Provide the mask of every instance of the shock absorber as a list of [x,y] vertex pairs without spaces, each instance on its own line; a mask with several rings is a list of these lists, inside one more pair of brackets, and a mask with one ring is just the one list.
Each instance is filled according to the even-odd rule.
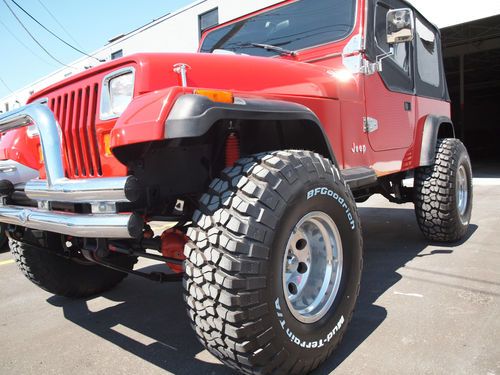
[[239,139],[237,133],[233,132],[228,135],[226,140],[225,157],[225,163],[226,167],[232,167],[236,162],[236,161],[240,159],[240,150]]

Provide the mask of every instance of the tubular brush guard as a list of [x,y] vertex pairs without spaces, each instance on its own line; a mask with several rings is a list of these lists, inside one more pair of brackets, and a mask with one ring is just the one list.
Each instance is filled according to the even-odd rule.
[[[38,203],[39,208],[10,205],[5,205],[8,195],[3,195],[0,204],[0,222],[80,237],[107,238],[135,238],[141,235],[144,223],[141,217],[133,213],[119,213],[114,210],[105,209],[102,214],[99,207],[116,207],[116,203],[125,202],[135,202],[140,196],[140,184],[134,176],[106,178],[84,179],[73,180],[66,177],[62,157],[62,144],[60,127],[50,109],[41,103],[33,103],[0,116],[0,133],[34,124],[38,127],[47,177],[46,180],[34,179],[26,181],[25,192],[28,197]],[[50,202],[81,203],[89,203],[92,208],[92,214],[81,214],[50,210]]]

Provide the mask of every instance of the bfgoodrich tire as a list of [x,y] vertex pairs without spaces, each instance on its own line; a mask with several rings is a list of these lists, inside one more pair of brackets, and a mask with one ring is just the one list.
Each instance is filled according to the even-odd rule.
[[418,223],[425,237],[433,241],[448,242],[454,242],[460,240],[467,232],[471,217],[473,192],[472,183],[472,170],[469,156],[465,147],[459,139],[441,139],[437,142],[435,161],[433,165],[417,169],[415,173],[415,209]]
[[316,154],[304,151],[280,151],[239,160],[233,168],[224,170],[221,177],[213,181],[208,192],[200,200],[200,210],[194,214],[194,226],[187,232],[192,241],[185,247],[186,263],[185,289],[188,311],[198,337],[208,350],[228,365],[244,373],[260,373],[297,374],[309,372],[323,362],[339,344],[351,318],[359,291],[362,265],[362,239],[359,219],[352,194],[331,162]]
[[[19,268],[29,280],[41,288],[51,293],[61,296],[73,298],[85,297],[101,293],[114,287],[125,278],[127,274],[106,268],[83,260],[75,260],[55,255],[58,249],[48,250],[43,250],[13,239],[9,239],[10,250]],[[137,260],[133,257],[119,256],[111,260],[114,264],[128,269],[132,269]]]

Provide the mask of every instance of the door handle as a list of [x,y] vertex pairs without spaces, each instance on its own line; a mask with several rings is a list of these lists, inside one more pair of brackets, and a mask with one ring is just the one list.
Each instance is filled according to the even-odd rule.
[[404,103],[404,107],[405,111],[411,111],[412,109],[412,107],[411,102],[409,102],[405,101]]

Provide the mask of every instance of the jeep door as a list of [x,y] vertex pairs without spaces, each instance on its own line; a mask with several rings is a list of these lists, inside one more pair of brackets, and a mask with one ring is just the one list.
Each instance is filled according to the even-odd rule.
[[[365,130],[368,134],[369,144],[374,151],[380,151],[407,148],[412,145],[415,122],[415,104],[413,70],[413,46],[411,42],[392,45],[393,55],[382,59],[382,71],[365,75],[365,91],[366,111]],[[386,16],[389,9],[408,8],[406,4],[398,0],[369,0],[367,30],[367,57],[372,62],[390,52],[391,46],[387,43],[386,22]]]

